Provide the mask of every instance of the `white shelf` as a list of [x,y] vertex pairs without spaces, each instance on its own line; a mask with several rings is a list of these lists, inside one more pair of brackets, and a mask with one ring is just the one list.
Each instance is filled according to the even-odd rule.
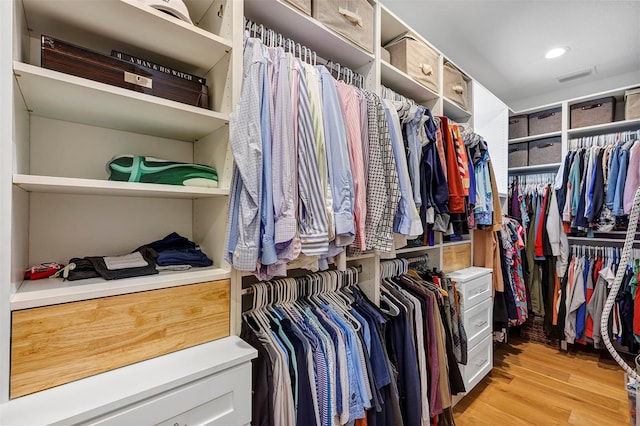
[[556,132],[552,132],[541,134],[523,137],[511,139],[509,139],[508,143],[511,144],[527,142],[546,138],[556,137],[560,137],[563,133],[560,131],[554,131]]
[[419,103],[438,98],[438,94],[433,92],[432,90],[424,86],[407,74],[390,64],[384,61],[381,61],[381,81],[382,85],[386,86],[400,94],[413,100]]
[[621,132],[631,130],[636,130],[640,129],[640,119],[629,120],[619,121],[584,127],[580,128],[570,129],[567,132],[569,139],[585,136],[592,136],[610,133]]
[[[120,43],[123,48],[132,47],[127,53],[140,53],[146,51],[170,60],[169,66],[175,61],[189,66],[185,71],[200,75],[206,73],[225,55],[231,50],[231,41],[187,23],[150,7],[137,0],[61,1],[23,0],[26,18],[33,37],[48,35],[67,41],[73,41],[73,36],[80,31],[92,33],[100,39],[111,39]],[[149,56],[144,57],[152,60]]]
[[551,163],[549,164],[537,165],[531,166],[513,167],[508,169],[509,174],[522,174],[542,172],[554,172],[560,167],[562,163]]
[[468,111],[462,108],[455,103],[443,96],[443,111],[445,116],[453,120],[465,121],[471,116],[471,112]]
[[49,278],[31,281],[25,280],[11,300],[11,310],[17,310],[104,297],[158,289],[230,278],[230,272],[225,269],[210,267],[208,268],[196,268],[186,271],[164,271],[159,274],[109,281],[100,278],[96,278],[74,281],[66,281]]
[[282,1],[276,0],[244,0],[245,17],[253,20],[258,24],[262,24],[299,43],[313,50],[324,59],[339,63],[356,71],[361,67],[374,61],[374,56],[316,20]]
[[396,254],[404,254],[420,252],[439,249],[441,245],[435,245],[433,246],[425,246],[407,247],[396,249]]
[[180,140],[195,141],[214,131],[228,123],[228,114],[221,113],[122,88],[19,62],[14,62],[14,73],[28,110],[34,114],[40,116],[102,127]]
[[174,198],[188,198],[195,199],[229,195],[229,189],[191,187],[161,184],[126,182],[91,179],[86,179],[46,176],[15,174],[13,178],[13,184],[29,192],[94,195],[130,196],[135,197]]
[[368,259],[374,258],[376,256],[375,252],[365,252],[361,254],[356,256],[346,257],[346,262],[353,261]]

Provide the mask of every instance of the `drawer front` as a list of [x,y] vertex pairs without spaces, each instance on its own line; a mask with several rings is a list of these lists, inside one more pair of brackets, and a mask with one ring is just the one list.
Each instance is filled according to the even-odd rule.
[[465,308],[464,317],[464,322],[465,332],[467,336],[468,344],[468,348],[472,348],[475,346],[486,337],[492,335],[492,309],[493,299],[486,299],[485,301],[470,309]]
[[448,273],[469,267],[472,265],[471,258],[471,242],[467,243],[447,245],[442,248],[442,268],[443,272]]
[[239,425],[249,423],[251,419],[251,410],[246,408],[251,406],[251,363],[245,364],[199,380],[150,398],[141,403],[132,405],[127,408],[93,420],[88,424],[97,425],[160,425],[164,426],[211,425]]
[[492,278],[492,274],[487,274],[487,275],[464,282],[456,281],[458,288],[462,290],[464,301],[464,309],[467,311],[482,302],[491,298]]
[[14,398],[42,390],[189,347],[221,338],[229,335],[230,307],[230,280],[222,280],[108,297],[22,310],[12,312],[10,397]]
[[493,344],[492,337],[488,336],[476,346],[469,351],[468,360],[467,365],[460,365],[461,372],[465,384],[465,388],[467,393],[473,389],[480,381],[484,377],[490,372],[493,367]]

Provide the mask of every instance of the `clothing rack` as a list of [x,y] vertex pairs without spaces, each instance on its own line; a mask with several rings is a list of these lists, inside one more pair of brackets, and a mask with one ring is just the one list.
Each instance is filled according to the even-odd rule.
[[428,264],[429,260],[428,254],[424,254],[416,257],[400,258],[382,261],[380,263],[381,279],[384,279],[406,274],[408,270],[410,265],[421,263]]
[[640,139],[640,130],[633,130],[631,131],[627,131],[593,136],[589,136],[573,139],[570,140],[568,146],[569,150],[573,150],[595,146],[604,146],[614,144],[621,141],[624,142],[631,140]]
[[280,33],[274,30],[267,28],[262,24],[259,24],[245,17],[245,29],[251,37],[259,38],[267,47],[281,47],[301,60],[314,66],[318,64],[324,65],[331,73],[337,79],[357,87],[363,90],[365,79],[363,75],[352,70],[333,61],[324,59],[318,56],[315,51],[289,38],[285,37]]
[[308,280],[324,280],[327,274],[333,274],[338,277],[338,281],[342,281],[346,278],[350,284],[354,284],[358,283],[358,274],[362,273],[363,269],[361,265],[358,265],[346,268],[344,271],[332,270],[319,272],[305,275],[293,278],[294,277],[285,277],[278,279],[256,283],[242,290],[241,295],[243,296],[254,293],[257,285],[264,284],[277,286],[282,284],[283,282],[287,282],[291,284],[299,283]]
[[544,172],[546,173],[537,173],[518,175],[514,175],[509,177],[509,183],[512,184],[516,183],[526,185],[530,184],[539,185],[554,184],[556,177],[556,173]]
[[403,95],[396,92],[394,90],[382,85],[381,90],[382,98],[402,102],[406,102],[412,105],[418,104],[412,99],[408,98]]

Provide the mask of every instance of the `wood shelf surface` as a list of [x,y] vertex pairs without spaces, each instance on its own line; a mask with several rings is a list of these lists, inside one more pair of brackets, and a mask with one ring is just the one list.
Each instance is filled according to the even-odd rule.
[[13,184],[28,192],[92,195],[126,196],[139,197],[170,198],[188,198],[195,199],[229,195],[229,189],[192,187],[173,185],[114,181],[46,176],[40,176],[17,174],[13,176]]
[[101,38],[109,39],[168,58],[188,66],[184,71],[196,74],[205,74],[225,55],[231,50],[232,44],[230,40],[207,31],[157,10],[137,0],[59,1],[23,0],[25,14],[32,36],[48,35],[63,39],[80,30],[90,32]]
[[11,302],[11,311],[50,305],[138,292],[230,278],[230,271],[223,268],[209,267],[207,268],[195,268],[185,271],[164,271],[158,274],[124,279],[107,281],[101,278],[96,278],[74,281],[66,281],[56,278],[47,278],[33,281],[25,280],[13,296]]
[[228,123],[228,114],[218,112],[82,78],[20,62],[14,62],[14,73],[27,108],[31,113],[40,116],[108,128],[185,141],[197,141]]

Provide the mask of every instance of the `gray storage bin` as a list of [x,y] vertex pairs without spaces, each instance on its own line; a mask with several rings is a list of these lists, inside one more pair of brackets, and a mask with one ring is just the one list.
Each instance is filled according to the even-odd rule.
[[529,114],[528,119],[529,136],[561,131],[562,121],[561,107],[560,107]]
[[615,105],[616,101],[614,97],[606,97],[576,104],[570,107],[570,115],[571,129],[594,125],[612,122],[615,114]]
[[444,88],[443,92],[445,97],[449,100],[455,103],[463,109],[467,111],[469,110],[470,101],[468,92],[469,78],[467,77],[449,61],[445,61],[443,69],[444,84]]
[[528,142],[521,142],[523,143],[508,144],[508,168],[527,166],[528,164]]
[[294,6],[301,11],[308,15],[311,15],[311,0],[279,0],[290,4]]
[[558,163],[561,162],[561,158],[562,150],[560,137],[555,137],[553,138],[545,138],[529,142],[528,153],[528,166]]
[[629,120],[636,119],[640,118],[640,87],[635,89],[625,91],[625,96],[624,94],[625,102],[625,120]]
[[528,136],[528,117],[525,113],[525,115],[518,115],[509,117],[509,139],[514,139]]
[[390,64],[391,62],[391,56],[389,50],[383,47],[381,47],[380,53],[381,59],[385,62]]
[[352,42],[369,52],[373,52],[374,30],[374,26],[373,22],[374,12],[373,6],[366,0],[313,0],[312,5],[312,16],[314,18]]
[[397,68],[405,72],[417,81],[435,92],[439,91],[438,80],[439,82],[439,54],[425,43],[421,41],[410,33],[406,33],[390,42],[384,47],[390,52],[390,63]]

